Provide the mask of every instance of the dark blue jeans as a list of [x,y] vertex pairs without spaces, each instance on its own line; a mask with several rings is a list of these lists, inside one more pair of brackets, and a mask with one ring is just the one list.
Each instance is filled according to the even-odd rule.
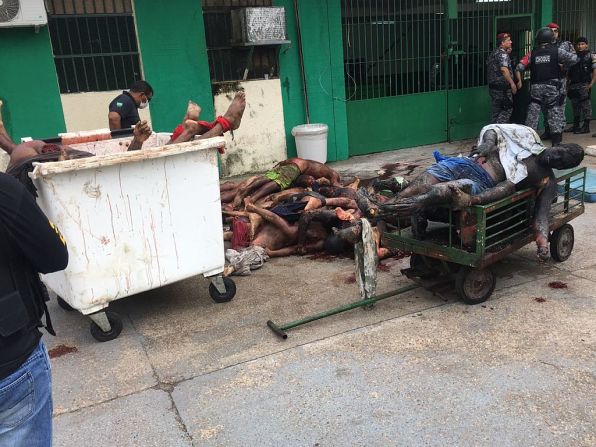
[[48,354],[44,344],[41,340],[37,347],[22,366],[9,376],[0,381],[0,447],[49,447],[52,443],[52,414],[53,408],[51,390],[51,369]]

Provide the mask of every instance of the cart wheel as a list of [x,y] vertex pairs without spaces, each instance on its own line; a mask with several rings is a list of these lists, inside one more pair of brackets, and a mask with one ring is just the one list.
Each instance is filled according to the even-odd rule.
[[570,224],[566,224],[553,232],[550,238],[550,248],[551,256],[555,261],[560,262],[566,261],[570,256],[574,246],[574,229]]
[[236,286],[233,280],[227,277],[223,277],[224,284],[226,289],[225,293],[221,294],[212,282],[209,286],[209,293],[211,297],[215,302],[220,303],[228,302],[232,300],[236,293]]
[[94,322],[91,322],[90,330],[91,334],[96,340],[100,342],[104,342],[112,340],[118,337],[123,329],[123,325],[121,317],[117,313],[110,311],[104,311],[107,317],[111,327],[111,331],[105,332]]
[[64,310],[69,312],[74,310],[74,308],[67,303],[62,297],[58,296],[56,296],[57,302],[60,307]]
[[430,279],[436,277],[439,273],[436,269],[432,267],[432,262],[434,259],[426,257],[425,256],[413,253],[410,257],[410,267],[412,270],[412,274],[422,279]]
[[479,304],[487,300],[491,295],[494,290],[496,283],[496,277],[492,271],[488,268],[482,269],[478,269],[467,267],[462,267],[457,273],[455,279],[455,287],[458,294],[462,301],[469,305]]

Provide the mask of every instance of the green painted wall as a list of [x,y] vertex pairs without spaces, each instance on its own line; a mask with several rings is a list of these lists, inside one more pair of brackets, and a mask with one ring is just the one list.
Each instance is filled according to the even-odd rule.
[[158,131],[170,131],[179,123],[185,111],[187,102],[190,98],[202,107],[201,118],[207,120],[214,119],[214,110],[206,45],[201,0],[171,0],[166,2],[144,1],[135,1],[135,14],[145,80],[151,84],[154,90],[154,97],[150,105],[153,128]]
[[448,91],[448,106],[449,140],[453,141],[477,137],[482,127],[489,123],[491,118],[488,88],[485,86],[479,87]]
[[354,124],[349,127],[350,156],[367,154],[375,152],[392,150],[439,142],[447,140],[447,91],[379,98],[368,100],[350,101],[347,108],[349,122]]
[[305,111],[304,92],[302,84],[298,43],[298,37],[295,13],[292,0],[276,0],[273,5],[285,7],[287,28],[287,38],[293,43],[281,47],[279,55],[280,73],[280,78],[282,90],[282,97],[284,112],[284,120],[286,135],[287,154],[289,158],[296,156],[296,147],[294,138],[291,134],[291,130],[294,126],[305,123]]
[[538,21],[536,29],[538,29],[544,26],[553,21],[553,0],[538,0],[539,7],[539,11],[537,15]]
[[58,133],[66,131],[55,66],[47,27],[41,27],[37,33],[32,26],[20,28],[0,28],[0,97],[5,103],[2,111],[5,125],[9,134],[17,142],[23,137],[45,138],[54,136]]
[[[306,77],[306,82],[311,123],[324,123],[329,126],[328,149],[328,161],[347,159],[348,155],[347,115],[345,97],[343,58],[343,44],[341,36],[341,13],[340,2],[329,0],[324,1],[308,0],[299,0],[299,10],[302,33],[302,45]],[[301,75],[294,5],[292,0],[276,0],[276,5],[285,7],[288,29],[288,37],[292,42],[291,46],[282,48],[280,55],[280,73],[283,97],[286,134],[289,156],[295,154],[294,137],[290,134],[293,126],[306,123],[304,95]]]

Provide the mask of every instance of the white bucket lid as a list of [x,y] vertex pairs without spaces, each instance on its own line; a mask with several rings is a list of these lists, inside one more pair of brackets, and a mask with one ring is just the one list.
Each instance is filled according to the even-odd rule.
[[293,127],[292,132],[291,132],[293,136],[300,135],[317,135],[326,134],[328,131],[328,127],[326,124],[318,123],[311,124],[306,124],[300,125]]

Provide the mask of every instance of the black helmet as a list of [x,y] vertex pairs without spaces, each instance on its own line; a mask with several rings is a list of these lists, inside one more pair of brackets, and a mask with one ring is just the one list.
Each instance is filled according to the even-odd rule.
[[550,44],[554,42],[555,38],[554,33],[552,29],[547,27],[545,27],[538,30],[535,37],[535,45],[546,44]]

